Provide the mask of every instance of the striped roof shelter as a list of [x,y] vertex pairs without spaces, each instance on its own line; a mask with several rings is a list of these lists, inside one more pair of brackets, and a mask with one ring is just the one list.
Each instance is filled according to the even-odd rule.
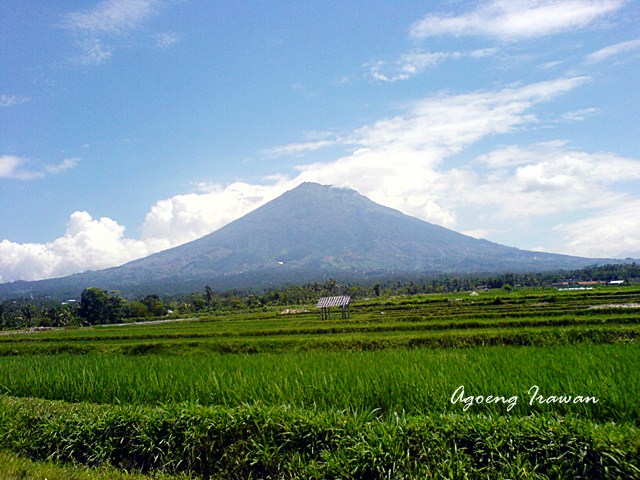
[[350,301],[350,296],[334,296],[330,297],[323,297],[318,300],[317,308],[334,307],[339,306],[348,305]]
[[349,318],[349,303],[351,299],[350,296],[334,296],[330,297],[324,297],[320,298],[317,304],[317,308],[322,309],[322,319],[328,319],[330,314],[331,307],[341,307],[343,319]]

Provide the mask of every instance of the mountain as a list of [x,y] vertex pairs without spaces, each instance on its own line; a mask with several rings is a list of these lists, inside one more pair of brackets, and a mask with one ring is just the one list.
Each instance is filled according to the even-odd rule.
[[376,203],[354,191],[311,183],[305,183],[211,234],[188,243],[114,268],[36,282],[18,282],[0,285],[0,292],[42,293],[55,291],[76,295],[85,287],[90,286],[126,291],[186,291],[201,288],[207,283],[220,288],[245,288],[319,280],[328,276],[361,278],[373,275],[484,272],[546,271],[564,269],[576,269],[603,261],[563,255],[526,251],[470,237],[407,215]]

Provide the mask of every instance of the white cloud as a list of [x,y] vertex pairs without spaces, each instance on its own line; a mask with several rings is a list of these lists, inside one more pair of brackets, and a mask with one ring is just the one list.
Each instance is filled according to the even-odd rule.
[[498,50],[491,48],[487,48],[464,52],[442,52],[414,51],[403,54],[396,61],[391,63],[381,60],[372,63],[368,63],[363,66],[369,69],[369,75],[372,79],[392,83],[398,81],[407,80],[422,73],[429,68],[435,66],[448,59],[457,59],[464,58],[481,59],[495,54]]
[[0,107],[6,108],[15,106],[29,101],[28,97],[19,96],[2,94],[0,97]]
[[40,178],[45,175],[41,172],[36,172],[24,168],[24,165],[28,162],[24,159],[19,157],[9,155],[0,156],[0,178],[27,180],[38,178]]
[[590,257],[623,258],[627,257],[640,258],[640,199],[629,200],[625,200],[587,218],[570,223],[564,223],[557,226],[553,229],[561,235],[562,241],[552,247],[557,251]]
[[0,283],[18,280],[34,280],[62,276],[86,270],[104,268],[124,263],[150,253],[146,245],[141,241],[124,238],[124,228],[111,219],[105,217],[95,220],[86,212],[78,212],[71,214],[65,235],[51,242],[42,244],[34,243],[19,244],[5,239],[0,244]]
[[5,178],[9,179],[30,180],[41,178],[49,174],[52,175],[57,174],[75,167],[80,160],[76,158],[72,158],[64,159],[61,163],[46,165],[42,170],[26,168],[30,161],[24,158],[8,155],[0,156],[0,179]]
[[[341,143],[354,145],[354,152],[331,162],[303,164],[296,167],[297,174],[280,178],[268,185],[233,184],[226,187],[217,186],[208,192],[177,196],[158,202],[146,218],[143,237],[148,243],[169,246],[187,241],[210,232],[304,181],[310,181],[354,188],[374,200],[420,218],[451,228],[461,227],[467,232],[498,232],[505,218],[518,219],[524,215],[535,218],[565,209],[579,211],[585,208],[602,208],[621,198],[608,187],[618,182],[638,178],[639,162],[606,153],[591,154],[568,150],[565,142],[556,140],[537,144],[527,148],[517,146],[503,147],[481,157],[475,165],[463,168],[447,168],[446,159],[487,136],[505,134],[539,122],[531,112],[534,106],[576,88],[588,80],[582,76],[502,89],[457,95],[438,95],[417,102],[403,114],[361,127],[340,139]],[[485,216],[486,222],[460,224],[459,216],[466,211]],[[282,154],[304,150],[301,145],[319,147],[314,141],[271,149]]]
[[484,222],[500,223],[506,218],[518,218],[524,215],[529,219],[557,214],[608,208],[612,205],[628,200],[626,195],[618,192],[612,187],[620,183],[640,180],[640,160],[620,157],[614,154],[605,152],[590,153],[568,150],[563,142],[546,142],[526,148],[518,146],[503,147],[479,158],[479,162],[488,169],[484,172],[478,171],[476,176],[464,186],[462,193],[457,198],[457,203],[461,206],[465,205],[485,212]]
[[79,161],[79,158],[66,158],[62,162],[58,164],[54,164],[46,165],[45,168],[46,172],[52,174],[58,174],[76,167]]
[[48,243],[16,243],[6,239],[0,242],[0,283],[18,280],[37,280],[62,276],[88,270],[101,269],[119,265],[198,238],[219,228],[296,186],[290,181],[285,180],[266,186],[236,183],[223,187],[216,185],[199,185],[200,190],[205,192],[177,196],[157,202],[147,215],[142,230],[142,239],[125,238],[125,228],[106,216],[94,220],[89,213],[81,211],[75,212],[71,215],[64,235]]
[[154,36],[156,43],[158,47],[163,49],[168,48],[176,43],[180,40],[180,35],[174,32],[165,32],[163,33],[159,33]]
[[274,147],[262,150],[261,154],[269,156],[281,156],[298,155],[338,145],[348,145],[350,140],[329,131],[305,131],[304,136],[306,141],[302,142]]
[[337,139],[325,140],[319,140],[285,145],[263,150],[262,153],[266,155],[284,156],[285,155],[294,155],[318,150],[343,143],[343,140]]
[[353,188],[375,201],[400,210],[406,213],[449,227],[455,226],[455,214],[445,209],[439,204],[438,199],[442,187],[438,184],[441,175],[436,168],[440,154],[437,150],[431,151],[413,151],[408,148],[361,148],[350,155],[331,163],[320,163],[298,166],[299,174],[293,183],[311,181],[343,187]]
[[53,277],[53,267],[56,262],[55,256],[50,253],[43,244],[28,243],[22,244],[11,242],[5,239],[0,244],[0,282],[9,282],[17,280],[35,280]]
[[580,109],[564,113],[561,117],[561,121],[571,123],[585,120],[587,118],[591,117],[600,113],[599,109],[591,107],[591,108]]
[[111,46],[106,44],[101,40],[97,38],[87,38],[79,41],[78,43],[83,53],[77,58],[77,62],[83,65],[98,65],[103,63],[112,57],[115,49]]
[[0,178],[12,178],[15,172],[18,167],[23,161],[18,157],[5,155],[0,157]]
[[104,0],[93,8],[81,11],[67,13],[64,17],[63,25],[72,30],[94,33],[124,33],[136,27],[143,20],[150,16],[153,11],[153,6],[159,2],[152,0]]
[[[68,13],[63,16],[62,26],[75,35],[77,44],[82,53],[75,61],[87,65],[99,65],[112,57],[116,48],[115,44],[117,39],[122,39],[135,30],[156,11],[156,6],[160,3],[156,0],[104,0],[93,8]],[[178,37],[166,37],[157,40],[159,46],[167,46],[168,42],[173,43]]]
[[621,8],[625,2],[621,0],[494,0],[489,2],[480,2],[475,10],[459,15],[439,15],[429,14],[413,25],[410,32],[411,36],[418,39],[446,34],[458,36],[477,35],[495,37],[504,40],[516,40],[554,34],[585,27]]
[[[425,99],[417,103],[404,114],[361,127],[345,138],[358,147],[354,152],[333,162],[300,165],[293,183],[309,181],[352,187],[376,201],[420,218],[451,228],[458,228],[482,236],[504,231],[505,220],[516,229],[523,220],[530,223],[549,216],[573,212],[577,215],[586,215],[625,201],[626,196],[615,189],[621,183],[640,180],[640,161],[605,152],[588,153],[569,149],[566,141],[553,140],[526,147],[515,145],[500,148],[480,157],[476,163],[457,168],[447,167],[447,159],[487,136],[509,133],[540,121],[530,112],[536,105],[576,88],[588,80],[582,76],[490,91],[458,95],[442,95]],[[576,121],[598,112],[592,108],[568,112],[564,120]]]
[[472,51],[468,54],[471,58],[478,59],[489,57],[495,55],[498,51],[498,49],[494,48],[484,48],[482,49],[477,49]]
[[367,64],[364,66],[369,68],[369,75],[375,80],[387,82],[394,82],[402,80],[406,80],[422,72],[428,68],[437,65],[445,59],[451,57],[453,54],[442,52],[411,52],[402,55],[399,59],[390,66],[384,61],[377,61],[372,64]]
[[538,67],[541,70],[550,70],[561,65],[565,63],[565,61],[564,60],[561,60],[557,61],[551,61],[544,63]]
[[536,104],[548,101],[561,94],[570,91],[587,81],[588,77],[575,77],[535,83],[519,87],[512,87],[494,91],[481,91],[473,93],[456,95],[443,95],[432,97],[416,103],[407,115],[379,121],[373,125],[361,128],[354,135],[356,143],[369,147],[382,146],[405,146],[417,150],[429,147],[439,151],[440,159],[443,155],[458,152],[464,147],[487,135],[510,132],[519,127],[535,121],[535,116],[527,112]]
[[[507,133],[537,121],[530,111],[533,106],[576,88],[588,80],[585,76],[544,82],[494,91],[482,91],[468,94],[435,96],[417,102],[403,115],[381,120],[371,125],[364,126],[344,137],[343,142],[356,146],[354,152],[333,162],[301,165],[297,167],[299,174],[292,180],[292,184],[309,181],[352,187],[376,201],[423,219],[454,228],[457,223],[456,209],[462,205],[461,201],[452,201],[469,197],[466,187],[475,185],[477,174],[471,171],[442,168],[445,159],[487,136]],[[288,149],[280,147],[283,152]]]
[[564,175],[570,176],[576,182],[582,181],[597,183],[607,183],[621,181],[631,181],[640,180],[640,160],[625,158],[606,152],[587,153],[583,152],[566,150],[566,142],[558,141],[538,143],[528,148],[513,146],[501,148],[480,157],[480,161],[494,169],[501,169],[505,167],[517,167],[514,171],[516,176],[521,174],[526,170],[532,171],[533,167],[540,174],[535,177],[549,179]]
[[176,196],[158,201],[146,216],[142,229],[142,239],[151,249],[155,251],[182,244],[208,234],[274,198],[295,185],[285,182],[264,186],[237,182],[224,187],[217,185],[200,185],[200,190],[205,190],[204,193],[194,193]]
[[[127,239],[121,226],[109,219],[94,220],[86,213],[78,212],[73,215],[65,236],[46,244],[17,244],[4,240],[0,252],[0,271],[3,281],[19,278],[34,279],[115,265],[163,249],[178,245],[210,233],[305,181],[350,187],[378,202],[422,219],[479,236],[492,235],[503,230],[505,218],[514,229],[523,218],[535,219],[561,212],[585,216],[590,212],[603,212],[619,203],[636,200],[615,190],[620,182],[640,181],[640,161],[604,152],[588,153],[569,149],[565,141],[554,140],[525,147],[514,145],[496,149],[461,167],[448,166],[449,158],[482,139],[519,130],[540,122],[532,112],[537,105],[577,88],[589,79],[583,76],[457,95],[437,95],[416,102],[402,114],[363,126],[339,139],[343,145],[352,145],[354,151],[331,162],[299,164],[293,174],[266,178],[262,185],[238,182],[227,185],[199,185],[198,191],[161,200],[151,208],[142,227],[140,240]],[[329,141],[328,146],[338,141],[326,132],[310,132],[307,143]],[[587,220],[563,227],[567,232],[589,227]],[[278,147],[282,154],[306,149],[285,147]],[[632,224],[624,238],[634,238]],[[577,254],[588,249],[576,243]],[[17,168],[7,163],[5,172]]]
[[636,39],[615,44],[598,50],[588,55],[586,59],[588,63],[595,63],[600,62],[614,56],[631,51],[640,51],[640,39]]
[[544,157],[549,151],[562,149],[568,142],[556,140],[547,142],[538,143],[531,149],[527,149],[515,145],[502,147],[479,157],[478,160],[492,169],[501,169],[530,164]]

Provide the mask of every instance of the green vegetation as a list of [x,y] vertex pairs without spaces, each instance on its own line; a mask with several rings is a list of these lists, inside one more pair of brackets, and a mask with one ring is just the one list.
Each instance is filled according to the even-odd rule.
[[60,465],[50,461],[36,461],[8,452],[0,451],[0,477],[4,480],[119,480],[186,480],[190,477],[183,475],[176,476],[159,473],[148,475],[130,473],[125,473],[113,467],[106,465],[96,468],[92,468],[76,465]]
[[536,417],[507,418],[470,415],[437,415],[414,417],[398,416],[382,421],[370,412],[351,414],[335,411],[321,413],[284,407],[240,406],[233,409],[174,404],[161,408],[60,403],[40,400],[18,400],[6,398],[0,400],[0,446],[36,458],[48,457],[97,465],[107,462],[122,469],[188,471],[192,474],[218,478],[461,478],[635,478],[640,472],[637,466],[639,449],[637,428],[608,425],[597,427],[576,419]]
[[[389,296],[382,294],[355,301],[350,321],[335,316],[323,322],[311,303],[289,305],[302,312],[282,315],[286,308],[274,303],[236,309],[215,305],[216,293],[209,291],[201,317],[177,321],[123,325],[98,325],[0,335],[0,450],[33,459],[111,466],[122,470],[184,475],[200,478],[615,478],[640,478],[640,347],[640,288],[630,285],[575,291],[511,287],[488,291]],[[488,402],[488,395],[504,398]]]
[[[271,406],[290,405],[299,408],[324,411],[336,410],[353,412],[374,411],[384,417],[401,412],[411,415],[427,415],[433,413],[461,413],[464,405],[449,403],[453,392],[463,384],[467,395],[502,395],[519,397],[517,405],[508,412],[506,404],[484,404],[471,406],[468,412],[497,415],[526,415],[534,413],[572,414],[598,421],[640,421],[640,378],[637,374],[640,352],[636,345],[578,345],[570,346],[520,348],[502,347],[427,350],[423,349],[364,352],[314,352],[252,355],[158,356],[79,355],[0,357],[0,391],[9,395],[81,402],[152,404],[185,402],[232,407],[245,404],[258,404]],[[587,395],[599,398],[599,403],[577,404],[529,404],[529,388],[538,384],[543,395]]]
[[149,294],[136,298],[123,298],[119,292],[107,291],[93,287],[85,288],[79,298],[62,301],[49,297],[8,298],[0,303],[0,330],[39,327],[60,327],[119,323],[124,321],[143,320],[159,316],[171,318],[185,316],[227,313],[292,305],[302,305],[315,302],[320,296],[335,295],[349,295],[354,299],[361,300],[368,297],[381,298],[392,296],[443,293],[490,289],[501,289],[506,293],[515,287],[532,289],[551,286],[561,283],[577,286],[584,281],[600,284],[606,284],[611,281],[622,281],[626,284],[638,283],[640,279],[640,266],[634,263],[587,267],[580,270],[566,272],[505,274],[497,275],[446,275],[408,278],[404,279],[379,277],[367,283],[341,284],[330,278],[323,283],[310,283],[302,285],[283,286],[259,292],[247,290],[237,290],[216,292],[207,284],[202,292],[193,292],[187,295],[181,294],[161,298],[155,294]]

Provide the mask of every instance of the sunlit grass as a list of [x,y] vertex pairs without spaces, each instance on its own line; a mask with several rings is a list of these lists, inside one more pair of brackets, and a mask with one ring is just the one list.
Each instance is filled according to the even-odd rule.
[[[233,406],[248,403],[287,404],[303,408],[363,411],[377,409],[382,413],[403,412],[410,414],[424,414],[462,411],[462,405],[450,402],[454,389],[464,384],[466,395],[519,396],[518,404],[510,413],[524,415],[537,412],[574,413],[594,419],[636,421],[640,420],[640,380],[636,368],[640,363],[640,347],[632,345],[581,345],[546,347],[493,347],[458,349],[397,349],[368,352],[313,352],[270,354],[220,354],[177,356],[147,355],[143,356],[99,355],[18,356],[0,358],[0,391],[13,396],[29,396],[78,402],[152,404],[187,401],[203,404]],[[595,396],[600,402],[592,404],[529,404],[528,389],[537,384],[545,396]],[[474,413],[506,414],[506,405],[502,404],[477,404],[469,408]]]
[[188,476],[182,475],[178,476],[168,475],[161,472],[146,475],[133,473],[124,473],[112,467],[106,466],[91,468],[85,466],[68,464],[64,465],[57,464],[51,461],[36,461],[8,452],[0,451],[0,477],[4,480],[128,480],[188,480]]

